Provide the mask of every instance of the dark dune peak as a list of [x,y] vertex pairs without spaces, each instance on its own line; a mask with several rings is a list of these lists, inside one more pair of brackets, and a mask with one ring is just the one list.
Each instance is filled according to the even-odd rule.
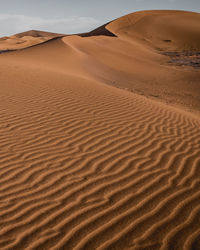
[[106,24],[101,26],[87,33],[84,33],[78,34],[79,36],[84,37],[99,36],[106,36],[117,37],[117,36],[106,28],[106,27],[109,23]]

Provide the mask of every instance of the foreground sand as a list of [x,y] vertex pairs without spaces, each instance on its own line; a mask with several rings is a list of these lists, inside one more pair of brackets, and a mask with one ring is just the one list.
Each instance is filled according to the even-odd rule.
[[[194,113],[186,112],[184,107],[179,109],[148,98],[107,84],[113,72],[113,80],[116,76],[121,85],[132,77],[133,66],[137,64],[126,50],[132,46],[125,37],[82,37],[73,36],[57,39],[41,45],[17,52],[0,55],[0,82],[1,86],[0,115],[0,249],[147,249],[167,249],[171,250],[200,249],[200,130],[200,118]],[[142,60],[139,65],[144,64],[144,72],[150,75],[147,70],[152,54],[152,63],[157,69],[159,63],[155,58],[164,58],[142,44],[140,49],[149,55],[145,64]],[[112,43],[112,53],[104,49]],[[133,41],[138,48],[140,43]],[[118,58],[122,59],[121,66]],[[99,50],[100,43],[103,48]],[[119,57],[116,53],[118,47]],[[170,74],[169,66],[166,66]]]

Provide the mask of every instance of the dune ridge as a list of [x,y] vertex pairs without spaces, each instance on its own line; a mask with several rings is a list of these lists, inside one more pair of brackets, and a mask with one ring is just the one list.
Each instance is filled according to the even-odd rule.
[[[200,231],[199,227],[200,213],[200,177],[199,173],[200,159],[200,119],[198,115],[188,112],[183,108],[176,108],[138,94],[122,89],[138,80],[142,71],[137,72],[142,64],[146,70],[150,66],[153,72],[146,72],[142,77],[152,76],[158,69],[162,70],[160,64],[164,57],[158,54],[150,47],[149,43],[143,42],[133,32],[128,34],[118,25],[114,22],[107,25],[118,27],[120,31],[111,30],[118,37],[104,36],[69,36],[56,39],[27,49],[0,55],[0,82],[1,86],[0,111],[0,241],[0,249],[98,249],[105,250],[124,249],[145,250],[149,249],[176,250],[200,249]],[[168,72],[179,77],[179,69],[165,66],[159,80]],[[199,75],[191,70],[188,74]]]

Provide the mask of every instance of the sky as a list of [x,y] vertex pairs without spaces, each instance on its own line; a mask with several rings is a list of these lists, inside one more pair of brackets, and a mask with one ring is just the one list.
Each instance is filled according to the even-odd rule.
[[0,0],[0,37],[7,36],[33,29],[66,34],[72,34],[89,31],[112,20],[122,16],[136,11],[143,10],[166,9],[187,10],[189,11],[200,12],[200,0]]

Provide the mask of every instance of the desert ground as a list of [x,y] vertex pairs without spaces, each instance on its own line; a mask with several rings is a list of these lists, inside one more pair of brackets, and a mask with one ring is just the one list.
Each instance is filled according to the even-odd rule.
[[91,32],[74,35],[62,35],[39,31],[29,31],[0,39],[0,233],[0,249],[13,250],[31,249],[78,250],[121,250],[125,249],[140,250],[200,250],[200,244],[200,29],[200,14],[181,11],[141,11],[119,18]]

